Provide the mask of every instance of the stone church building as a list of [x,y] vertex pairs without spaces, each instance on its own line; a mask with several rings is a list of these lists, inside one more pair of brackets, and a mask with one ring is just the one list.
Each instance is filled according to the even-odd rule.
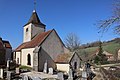
[[56,62],[55,62],[57,57],[59,57],[57,56],[64,53],[68,53],[69,52],[65,47],[62,41],[57,33],[54,29],[46,31],[46,25],[41,22],[38,16],[36,11],[34,10],[32,14],[32,15],[27,23],[27,24],[24,25],[23,42],[23,43],[17,47],[14,53],[14,57],[16,61],[17,64],[28,66],[32,67],[35,71],[43,71],[44,65],[47,61],[47,67],[49,68],[53,68],[54,70],[57,69]]
[[44,64],[47,60],[48,66],[48,67],[52,67],[54,70],[56,67],[55,63],[54,61],[59,54],[64,53],[64,49],[65,49],[64,45],[62,41],[57,33],[54,29],[47,31],[46,30],[46,25],[41,22],[38,16],[36,11],[34,10],[31,17],[30,18],[27,24],[24,25],[23,42],[20,46],[17,47],[14,53],[15,53],[14,56],[17,63],[23,65],[32,67],[37,71],[42,71],[44,66]]

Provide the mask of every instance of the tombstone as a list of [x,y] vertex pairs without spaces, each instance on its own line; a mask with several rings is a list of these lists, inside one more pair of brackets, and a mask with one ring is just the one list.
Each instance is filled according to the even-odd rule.
[[10,69],[10,60],[8,58],[7,63],[7,71],[11,70]]
[[44,64],[44,68],[43,72],[46,73],[47,73],[47,59],[46,62]]
[[28,80],[28,76],[26,75],[25,75],[23,80]]
[[16,74],[20,74],[19,68],[16,68]]
[[68,80],[73,80],[73,72],[71,68],[70,67],[68,74]]
[[87,80],[87,72],[86,71],[82,71],[82,79],[80,80]]
[[0,69],[0,78],[2,78],[3,80],[4,76],[3,73],[4,75],[4,70],[2,69]]
[[9,71],[7,71],[7,80],[11,80],[11,72]]
[[63,74],[64,73],[60,72],[56,75],[59,77],[56,77],[60,80],[64,80],[63,75]]
[[49,73],[47,73],[52,75],[53,73],[53,68],[49,68]]

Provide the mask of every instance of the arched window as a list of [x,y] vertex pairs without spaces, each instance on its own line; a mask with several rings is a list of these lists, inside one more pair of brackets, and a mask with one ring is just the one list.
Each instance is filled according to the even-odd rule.
[[31,55],[29,53],[27,56],[27,65],[31,65]]

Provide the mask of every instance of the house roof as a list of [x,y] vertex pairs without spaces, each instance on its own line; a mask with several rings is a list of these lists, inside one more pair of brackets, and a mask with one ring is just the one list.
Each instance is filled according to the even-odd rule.
[[10,43],[9,42],[9,41],[2,40],[2,38],[0,38],[0,49],[11,48],[12,48]]
[[73,54],[71,53],[62,53],[64,54],[59,54],[56,59],[55,62],[58,63],[69,63],[70,60]]
[[104,54],[107,56],[112,56],[114,55],[106,51],[103,51],[103,55]]
[[26,25],[30,23],[37,24],[45,26],[46,25],[42,23],[39,18],[36,11],[33,11],[32,15],[29,20],[27,24]]
[[[73,57],[76,53],[77,52],[72,52],[74,53],[67,53],[59,54],[56,59],[55,62],[58,63],[69,63]],[[79,55],[77,56],[81,59],[79,56]]]
[[8,42],[10,41],[4,41],[3,39],[3,44],[4,44],[6,48],[12,48],[10,43]]
[[20,51],[21,49],[28,48],[33,48],[42,44],[49,35],[54,29],[52,30],[48,30],[50,31],[44,32],[39,34],[30,41],[28,42],[23,43],[14,50],[16,51]]

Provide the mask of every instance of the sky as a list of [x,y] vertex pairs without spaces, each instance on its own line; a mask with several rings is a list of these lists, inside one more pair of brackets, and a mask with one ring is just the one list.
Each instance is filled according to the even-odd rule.
[[[70,33],[74,33],[80,38],[81,44],[83,44],[96,41],[99,40],[101,34],[99,33],[98,32],[97,26],[95,24],[100,20],[102,20],[110,17],[112,12],[112,5],[114,1],[112,0],[36,0],[36,10],[39,17],[42,23],[46,24],[47,31],[54,28],[57,32],[62,40],[64,41],[66,36]],[[23,27],[28,21],[31,15],[34,8],[34,0],[0,0],[0,35],[3,39],[4,40],[8,40],[11,44],[14,50],[17,46],[19,46],[23,41]],[[110,40],[114,38],[119,37],[119,35],[114,34],[111,29],[109,31],[102,36],[101,40],[104,41]]]

